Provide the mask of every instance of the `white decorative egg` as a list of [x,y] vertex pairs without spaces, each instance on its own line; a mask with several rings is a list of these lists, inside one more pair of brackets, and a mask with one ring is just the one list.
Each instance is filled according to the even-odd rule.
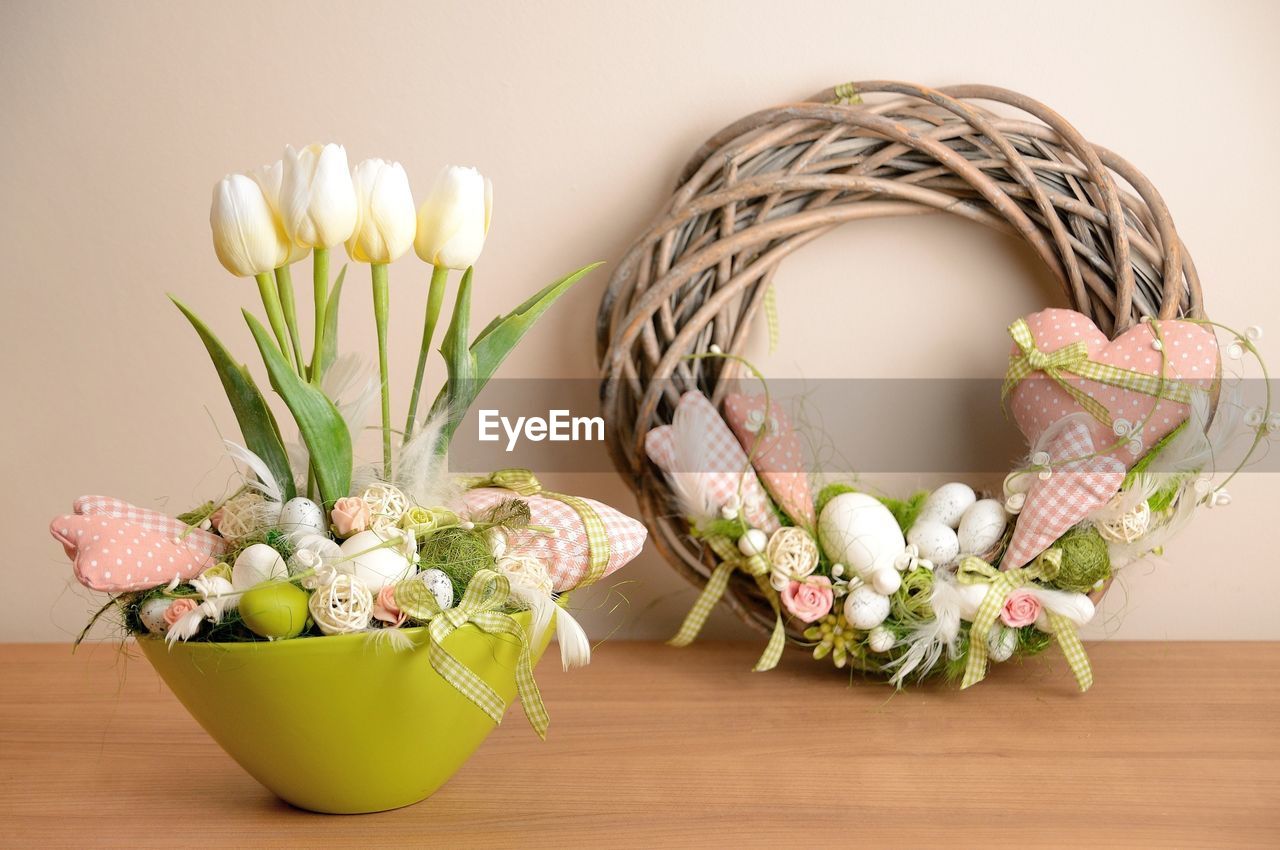
[[288,572],[285,561],[275,549],[264,543],[257,543],[245,548],[236,559],[232,571],[232,584],[237,591],[244,591],[269,580],[287,578]]
[[1003,536],[1007,523],[1007,517],[1004,507],[999,500],[992,499],[984,499],[976,502],[966,511],[959,524],[958,539],[960,553],[967,555],[981,555],[991,550]]
[[355,534],[341,544],[340,549],[345,560],[338,570],[359,577],[374,595],[385,586],[404,579],[412,573],[414,566],[406,556],[401,534],[393,534],[390,529],[381,532],[370,530]]
[[1017,630],[1005,627],[1001,627],[997,624],[988,635],[987,641],[990,658],[996,662],[1003,662],[1011,658],[1016,648],[1018,639]]
[[852,591],[846,598],[844,606],[845,617],[854,628],[861,630],[869,630],[881,624],[888,617],[890,610],[890,599],[867,585],[861,585]]
[[882,653],[889,651],[896,644],[896,639],[891,631],[881,626],[873,628],[868,636],[868,646],[873,652]]
[[139,617],[143,624],[151,634],[159,636],[165,635],[169,627],[164,617],[165,612],[173,600],[162,596],[157,596],[149,599],[139,607],[138,612]]
[[831,499],[823,509],[819,521],[819,539],[829,560],[851,566],[858,575],[866,578],[885,568],[892,570],[896,559],[906,546],[903,535],[892,513],[876,499],[863,493],[843,493]]
[[908,532],[907,541],[918,548],[919,557],[929,560],[936,566],[942,566],[950,563],[956,559],[960,550],[957,534],[948,526],[936,520],[924,519],[917,521]]
[[877,592],[887,596],[891,595],[899,589],[901,585],[901,574],[895,569],[892,568],[888,569],[881,569],[875,572],[871,578],[871,584]]
[[293,539],[312,534],[323,534],[327,528],[324,512],[316,502],[304,497],[297,497],[286,501],[280,512],[279,527]]
[[976,495],[972,488],[962,482],[952,482],[937,488],[926,500],[916,521],[929,520],[938,522],[952,529],[957,528],[964,513],[976,500]]
[[448,575],[438,568],[431,568],[421,573],[419,577],[431,592],[442,609],[452,608],[454,601],[454,592],[453,585]]
[[739,539],[737,545],[742,554],[750,557],[764,552],[768,543],[768,536],[763,530],[753,528],[746,531]]

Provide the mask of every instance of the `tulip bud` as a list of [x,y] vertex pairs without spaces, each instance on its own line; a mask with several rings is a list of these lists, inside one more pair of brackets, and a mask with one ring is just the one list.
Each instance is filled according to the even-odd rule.
[[281,264],[288,254],[285,236],[262,191],[253,179],[243,174],[230,174],[214,187],[210,216],[210,221],[215,251],[220,262],[234,275],[248,277],[270,272]]
[[[283,160],[278,160],[273,164],[261,166],[249,175],[259,186],[272,212],[284,234],[283,221],[280,211],[280,194],[283,176]],[[305,258],[309,252],[309,248],[293,241],[286,236],[288,255],[283,264],[292,264]]]
[[429,195],[418,211],[415,251],[421,259],[436,266],[462,270],[474,264],[481,253],[490,223],[492,202],[492,183],[473,168],[449,166],[440,173]]
[[377,264],[387,264],[399,258],[412,246],[416,227],[414,204],[406,173],[400,164],[379,159],[368,159],[358,164],[353,175],[357,212],[356,226],[346,244],[348,254],[354,261]]
[[334,144],[322,145],[312,144],[298,151],[286,146],[283,162],[279,207],[284,229],[291,240],[308,248],[328,248],[345,241],[350,237],[356,222],[356,198],[345,150],[342,146]]

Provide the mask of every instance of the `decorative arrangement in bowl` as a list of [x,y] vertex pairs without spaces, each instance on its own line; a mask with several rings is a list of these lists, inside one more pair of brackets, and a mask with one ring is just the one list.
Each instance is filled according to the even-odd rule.
[[[244,470],[240,486],[175,518],[110,497],[84,496],[50,525],[82,584],[109,597],[77,641],[101,618],[112,613],[191,714],[242,767],[278,796],[303,809],[334,813],[376,812],[418,802],[436,791],[484,741],[517,697],[535,733],[544,738],[549,721],[532,670],[555,630],[565,670],[589,663],[588,637],[565,607],[568,592],[605,577],[639,554],[646,536],[644,525],[595,500],[545,491],[530,471],[514,469],[467,481],[447,474],[445,456],[453,431],[478,393],[538,317],[594,265],[559,279],[470,338],[471,271],[487,236],[492,200],[490,183],[472,168],[447,167],[417,209],[401,165],[370,158],[348,171],[345,149],[333,144],[286,150],[282,160],[250,174],[230,174],[214,188],[211,222],[215,251],[229,272],[256,279],[268,324],[243,311],[272,387],[297,426],[290,443],[256,380],[194,312],[175,298],[213,362],[239,425],[243,444],[226,440],[226,451]],[[433,267],[418,362],[403,431],[392,432],[387,350],[388,265],[412,248]],[[352,261],[370,266],[379,356],[377,375],[356,356],[337,354],[338,314],[346,267],[330,280],[328,251],[343,242]],[[464,270],[441,348],[449,377],[424,415],[418,413],[421,388],[451,269]],[[315,326],[308,360],[299,326],[290,266],[312,254]],[[373,465],[355,465],[353,441],[380,400],[382,458]]]

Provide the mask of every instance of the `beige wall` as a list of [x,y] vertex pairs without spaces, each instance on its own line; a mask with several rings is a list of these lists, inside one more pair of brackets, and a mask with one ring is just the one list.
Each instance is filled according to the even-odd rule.
[[[1280,339],[1280,297],[1274,262],[1280,172],[1277,168],[1280,7],[1270,3],[997,2],[954,4],[804,2],[486,3],[6,3],[0,6],[0,218],[3,473],[0,640],[65,640],[81,626],[91,601],[75,584],[45,525],[79,493],[100,492],[180,509],[220,489],[228,474],[214,427],[235,431],[214,375],[164,291],[180,293],[249,355],[236,310],[255,301],[252,287],[225,275],[210,250],[206,217],[210,187],[222,174],[276,158],[285,142],[340,139],[355,159],[378,155],[403,161],[418,192],[444,162],[475,163],[496,183],[496,220],[480,269],[477,315],[487,317],[571,265],[597,258],[615,260],[667,193],[683,160],[704,137],[740,114],[847,80],[896,77],[928,84],[987,82],[1020,89],[1056,107],[1094,140],[1127,155],[1160,186],[1199,265],[1216,318],[1241,325],[1258,322]],[[764,362],[774,375],[991,375],[1000,369],[1005,321],[1054,297],[1026,253],[998,237],[944,219],[853,224],[793,257],[779,276],[784,349]],[[1280,627],[1267,586],[1278,566],[1272,539],[1278,502],[1275,475],[1241,478],[1231,509],[1201,519],[1160,562],[1133,568],[1096,631],[1131,638],[1278,638]],[[585,619],[595,635],[666,637],[694,597],[653,552],[624,572],[629,611],[608,616],[602,592],[589,599]],[[591,376],[594,370],[592,324],[604,274],[566,298],[504,371],[507,376]],[[408,258],[393,269],[393,380],[404,387],[412,368],[426,267]],[[915,317],[931,340],[886,365],[869,359],[915,303],[941,308]],[[372,350],[369,298],[360,274],[346,304],[345,339]],[[612,475],[562,476],[549,483],[632,508],[628,492]],[[723,615],[712,629],[721,636],[745,634]],[[838,352],[831,337],[847,331],[859,337]]]

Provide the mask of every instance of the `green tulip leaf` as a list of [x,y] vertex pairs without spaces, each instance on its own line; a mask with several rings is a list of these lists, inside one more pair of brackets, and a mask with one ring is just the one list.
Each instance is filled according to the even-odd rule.
[[320,361],[320,375],[326,373],[337,357],[337,339],[338,335],[339,303],[347,267],[344,263],[336,279],[327,299],[324,325],[323,346]]
[[294,479],[277,424],[264,397],[245,366],[236,362],[228,350],[203,322],[189,309],[171,294],[170,299],[189,321],[206,347],[238,423],[246,447],[263,460],[281,488],[286,500],[296,495]]
[[435,400],[431,412],[433,416],[449,411],[449,421],[443,432],[442,450],[471,405],[503,362],[537,320],[560,297],[582,278],[602,263],[592,263],[550,284],[509,313],[491,321],[468,347],[472,268],[468,268],[461,281],[453,316],[441,347],[448,371],[448,381]]
[[290,366],[275,345],[269,332],[247,311],[242,311],[259,347],[273,387],[293,414],[303,440],[310,454],[311,463],[324,505],[329,505],[349,494],[353,460],[351,437],[339,411],[321,391],[304,382]]

